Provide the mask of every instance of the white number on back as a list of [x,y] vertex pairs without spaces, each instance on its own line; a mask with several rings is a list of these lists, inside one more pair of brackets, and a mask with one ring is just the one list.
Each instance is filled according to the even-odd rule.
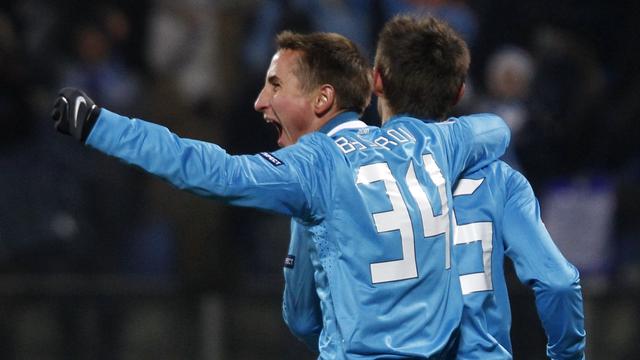
[[[415,242],[411,216],[397,181],[394,177],[387,163],[378,163],[363,166],[358,170],[357,184],[367,184],[378,181],[382,181],[391,204],[391,210],[372,214],[378,233],[398,230],[400,234],[402,250],[402,259],[389,261],[370,263],[372,283],[379,283],[409,279],[417,277],[417,267],[415,253]],[[432,155],[423,155],[424,169],[433,183],[437,188],[441,204],[442,210],[440,215],[434,215],[431,203],[423,187],[418,180],[413,162],[411,162],[404,179],[405,184],[418,206],[423,225],[422,233],[424,237],[428,237],[445,234],[445,246],[446,268],[450,267],[449,226],[449,210],[446,192],[446,182]]]
[[[482,251],[483,272],[472,273],[460,275],[460,282],[463,294],[466,295],[474,292],[492,290],[491,262],[493,231],[493,226],[492,222],[478,222],[461,225],[457,225],[457,220],[454,212],[453,216],[454,224],[454,245],[469,244],[480,240]],[[466,179],[461,179],[456,188],[453,196],[463,196],[473,194],[478,187],[482,184],[483,179],[476,180]]]

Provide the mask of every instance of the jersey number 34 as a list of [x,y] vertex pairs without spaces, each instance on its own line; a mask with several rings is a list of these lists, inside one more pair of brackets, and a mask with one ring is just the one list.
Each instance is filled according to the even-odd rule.
[[402,259],[389,261],[370,263],[372,284],[416,278],[418,273],[416,264],[414,231],[412,227],[413,222],[407,204],[401,192],[400,187],[405,188],[418,206],[419,214],[412,214],[420,217],[422,225],[421,232],[424,238],[445,234],[445,266],[449,269],[451,260],[449,239],[450,229],[450,216],[448,200],[446,192],[446,180],[431,154],[427,154],[422,157],[424,169],[432,183],[424,186],[436,186],[441,206],[439,215],[434,214],[432,203],[416,175],[416,166],[411,162],[401,183],[394,177],[388,163],[376,163],[362,166],[358,169],[356,184],[368,184],[379,181],[383,182],[387,196],[391,203],[391,210],[372,214],[376,229],[379,233],[393,231],[399,231],[401,240],[402,252]]

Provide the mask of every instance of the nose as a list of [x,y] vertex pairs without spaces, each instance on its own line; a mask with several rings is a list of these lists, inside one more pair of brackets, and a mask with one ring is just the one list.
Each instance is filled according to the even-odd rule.
[[268,100],[267,98],[265,89],[263,88],[259,94],[254,104],[254,109],[259,112],[264,112],[268,106]]

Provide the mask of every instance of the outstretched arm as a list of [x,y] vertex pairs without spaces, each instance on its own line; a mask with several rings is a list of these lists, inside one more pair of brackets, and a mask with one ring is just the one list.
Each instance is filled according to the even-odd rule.
[[229,156],[225,150],[214,144],[190,139],[181,138],[162,126],[141,120],[122,116],[98,107],[80,90],[67,88],[62,90],[52,113],[56,128],[59,132],[70,135],[89,146],[160,177],[177,187],[204,196],[217,198],[233,205],[252,207],[275,212],[289,216],[305,217],[309,208],[305,186],[312,186],[312,180],[301,181],[299,174],[301,170],[313,168],[312,163],[318,159],[310,147],[300,146],[290,150],[282,150],[276,154],[267,154],[248,156]]

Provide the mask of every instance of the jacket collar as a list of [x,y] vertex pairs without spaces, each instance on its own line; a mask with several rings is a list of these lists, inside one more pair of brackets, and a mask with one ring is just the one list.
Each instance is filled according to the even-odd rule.
[[327,135],[330,136],[343,129],[352,128],[357,128],[366,127],[367,125],[359,119],[358,113],[350,111],[346,111],[337,115],[321,127],[318,131]]

